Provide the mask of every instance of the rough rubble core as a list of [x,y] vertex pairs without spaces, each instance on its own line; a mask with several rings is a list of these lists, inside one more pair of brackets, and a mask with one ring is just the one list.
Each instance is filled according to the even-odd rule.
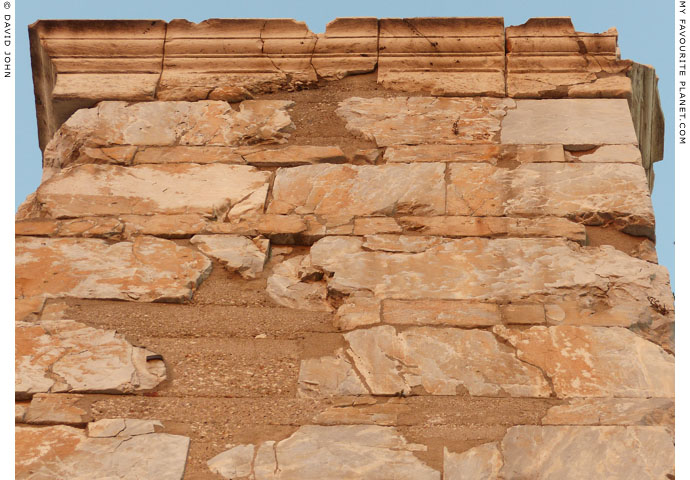
[[656,262],[651,164],[663,158],[663,121],[654,69],[620,58],[617,31],[579,33],[569,18],[534,18],[519,26],[505,26],[502,18],[363,18],[335,18],[320,35],[292,19],[212,19],[197,24],[182,20],[52,20],[35,22],[29,29],[43,170],[42,182],[16,214],[15,368],[16,478],[199,479],[594,479],[663,479],[675,476],[674,299],[667,270]]

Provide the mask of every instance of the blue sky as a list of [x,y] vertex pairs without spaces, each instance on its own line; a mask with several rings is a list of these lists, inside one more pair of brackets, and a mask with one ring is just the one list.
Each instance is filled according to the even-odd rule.
[[658,73],[662,107],[666,115],[665,159],[655,165],[655,186],[652,196],[657,222],[657,247],[660,263],[668,268],[674,286],[674,195],[673,81],[674,2],[667,0],[656,2],[633,0],[524,1],[519,3],[495,0],[469,1],[372,1],[350,0],[346,2],[312,1],[235,1],[121,0],[117,2],[34,0],[17,1],[16,46],[17,69],[16,84],[16,149],[15,208],[39,185],[41,174],[41,154],[38,144],[27,26],[39,19],[115,18],[126,19],[160,19],[168,21],[178,17],[197,22],[210,18],[293,18],[306,22],[313,32],[323,32],[327,23],[336,17],[357,16],[390,17],[441,16],[503,16],[506,26],[521,24],[531,17],[558,16],[571,16],[577,31],[602,32],[615,25],[618,30],[622,57],[655,67]]

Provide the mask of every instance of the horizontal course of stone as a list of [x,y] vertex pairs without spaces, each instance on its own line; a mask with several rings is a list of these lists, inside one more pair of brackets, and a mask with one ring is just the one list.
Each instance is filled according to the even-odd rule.
[[[29,29],[44,157],[42,184],[20,207],[15,222],[15,430],[17,478],[433,479],[568,478],[655,479],[674,476],[674,300],[668,273],[655,259],[650,161],[660,159],[655,74],[619,57],[615,28],[601,34],[577,33],[568,18],[533,19],[521,26],[504,28],[502,18],[345,18],[332,21],[324,34],[312,34],[304,23],[286,19],[229,19],[205,21],[39,21]],[[339,89],[345,76],[375,72],[378,78]]]

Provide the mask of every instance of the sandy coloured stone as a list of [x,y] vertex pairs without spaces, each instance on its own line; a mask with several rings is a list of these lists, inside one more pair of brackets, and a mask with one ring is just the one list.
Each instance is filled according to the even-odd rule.
[[25,402],[19,402],[15,403],[15,423],[22,423],[24,422],[24,418],[29,404]]
[[278,100],[250,100],[242,102],[237,112],[227,102],[203,100],[196,102],[145,102],[133,103],[110,101],[101,102],[94,108],[78,110],[61,126],[46,147],[44,167],[58,169],[70,165],[82,147],[109,147],[118,145],[133,146],[237,146],[264,142],[279,143],[285,140],[294,127],[287,110],[294,102]]
[[377,82],[388,89],[406,92],[424,92],[436,96],[456,97],[479,96],[501,97],[505,95],[505,77],[503,72],[484,72],[462,71],[447,72],[443,71],[405,71],[401,72],[395,71],[379,71]]
[[602,398],[580,399],[571,399],[568,404],[551,407],[542,421],[542,425],[663,425],[673,427],[675,414],[675,403],[673,398]]
[[585,426],[539,426],[523,425],[509,428],[501,444],[504,465],[499,475],[504,478],[536,478],[548,480],[605,478],[614,480],[641,479],[661,479],[674,474],[674,447],[672,438],[663,427]]
[[166,378],[166,368],[162,360],[146,360],[153,353],[144,348],[134,346],[114,331],[101,330],[70,320],[61,319],[52,321],[47,320],[39,323],[15,322],[15,395],[17,399],[30,398],[34,393],[53,392],[74,392],[128,393],[152,389]]
[[642,165],[641,153],[638,147],[633,144],[627,144],[623,145],[602,145],[591,151],[580,152],[576,151],[570,152],[566,152],[566,157],[567,161],[575,161],[585,163],[630,163]]
[[95,422],[89,423],[87,427],[87,436],[91,438],[123,437],[155,433],[157,427],[163,427],[159,421],[155,420],[130,419],[126,418],[117,418],[115,419],[101,419]]
[[32,424],[50,424],[83,425],[92,420],[89,402],[85,401],[83,395],[73,394],[48,394],[38,393],[33,396],[25,416],[25,422]]
[[[232,219],[228,222],[217,222],[207,223],[202,232],[212,234],[218,234],[257,235],[262,234],[266,236],[291,239],[296,235],[307,231],[308,227],[304,218],[298,215],[280,215],[266,214]],[[276,243],[285,243],[279,241]]]
[[399,415],[410,413],[411,407],[402,403],[398,403],[396,397],[385,403],[377,403],[372,396],[369,400],[363,397],[359,397],[354,399],[348,398],[339,404],[336,404],[321,412],[314,419],[314,423],[322,425],[369,425],[392,426],[398,425]]
[[209,259],[194,249],[177,245],[172,241],[149,237],[136,237],[133,242],[123,242],[108,244],[105,240],[70,238],[49,239],[32,237],[18,237],[15,244],[16,265],[15,270],[16,281],[15,296],[19,298],[35,296],[93,298],[144,301],[167,301],[178,302],[191,298],[195,289],[210,273],[212,265]]
[[221,262],[228,271],[239,273],[243,278],[250,279],[255,278],[260,275],[268,258],[270,243],[268,239],[258,237],[251,239],[243,236],[229,235],[196,235],[189,241],[205,254]]
[[367,218],[354,218],[354,225],[353,234],[356,235],[383,234],[392,233],[401,233],[402,229],[394,218],[388,217],[371,217]]
[[[374,425],[346,425],[334,426],[304,425],[289,437],[278,442],[268,441],[258,445],[252,467],[256,480],[298,480],[336,478],[342,480],[358,480],[364,478],[372,480],[387,480],[391,478],[402,480],[441,480],[441,473],[424,464],[413,452],[426,450],[426,446],[409,443],[394,428]],[[223,471],[229,472],[246,470],[248,446],[221,458]],[[220,469],[215,470],[226,478],[234,478],[224,475]]]
[[498,143],[501,120],[514,104],[513,99],[470,98],[401,97],[381,98],[364,98],[352,97],[340,103],[336,113],[346,121],[346,128],[354,134],[376,142],[377,146],[408,145],[436,143],[445,144],[482,143]]
[[493,442],[478,446],[461,453],[454,453],[449,451],[444,446],[444,480],[463,480],[467,479],[486,480],[498,480],[500,471],[503,465],[503,458],[497,442]]
[[[267,191],[270,172],[262,172],[250,166],[218,164],[203,165],[193,164],[165,164],[161,165],[139,165],[128,167],[105,165],[85,165],[61,171],[42,184],[37,191],[36,200],[47,215],[57,218],[100,215],[202,214],[209,217],[220,216],[229,210],[236,209],[248,200],[252,200],[250,211],[261,214]],[[254,200],[251,194],[256,194],[260,197]]]
[[322,282],[306,282],[302,279],[307,279],[318,273],[311,265],[311,259],[307,256],[296,256],[284,261],[276,266],[267,281],[266,292],[276,303],[290,308],[317,311],[332,311],[333,307],[327,302],[327,288]]
[[502,323],[507,324],[542,324],[546,323],[545,305],[536,304],[509,304],[507,305],[502,305],[501,308]]
[[[406,232],[455,238],[468,237],[561,237],[584,244],[586,239],[586,232],[584,226],[564,218],[556,217],[525,218],[505,217],[488,217],[454,216],[406,216],[398,217],[396,225]],[[371,231],[376,227],[372,225],[367,233],[394,233],[396,232],[379,232]],[[449,186],[449,190],[453,187]]]
[[493,144],[446,145],[440,144],[432,144],[426,145],[403,145],[393,146],[386,148],[383,158],[386,163],[436,162],[484,162],[495,163],[500,155],[500,146]]
[[345,355],[343,349],[339,349],[333,356],[307,359],[301,361],[298,382],[298,395],[305,397],[331,395],[367,395],[369,392],[359,378],[352,365]]
[[414,253],[422,252],[443,242],[443,239],[435,236],[424,236],[418,235],[414,236],[404,235],[390,235],[381,234],[377,235],[368,235],[364,237],[364,241],[362,245],[363,249],[369,251],[397,252]]
[[16,479],[35,479],[66,478],[76,479],[97,478],[118,480],[152,478],[164,480],[179,480],[183,477],[190,440],[186,437],[161,433],[136,434],[132,436],[123,434],[105,438],[89,438],[82,429],[59,425],[39,428],[23,427],[15,427],[16,452],[15,457]]
[[459,327],[483,327],[496,325],[501,323],[501,314],[496,304],[467,302],[450,300],[383,300],[382,317],[383,323],[398,325],[439,325]]
[[364,330],[354,330],[343,335],[349,344],[348,352],[372,393],[378,395],[409,394],[413,387],[422,386],[427,393],[433,395],[455,395],[459,389],[465,389],[473,396],[497,396],[501,395],[539,397],[548,397],[552,392],[546,380],[538,369],[517,359],[514,354],[499,343],[494,335],[487,331],[424,327],[411,328],[398,333],[393,326],[380,326]]
[[668,281],[668,274],[663,267],[631,257],[609,246],[595,247],[582,247],[561,239],[514,238],[498,239],[469,238],[463,239],[445,239],[444,243],[415,254],[366,251],[362,249],[363,240],[356,237],[326,237],[316,242],[311,248],[310,254],[314,267],[328,273],[327,282],[330,290],[346,294],[367,290],[379,298],[404,299],[446,299],[506,302],[536,294],[544,295],[568,293],[601,297],[601,292],[606,292],[612,303],[638,305],[650,309],[647,295],[655,298],[664,305],[672,305],[673,301]]
[[334,146],[291,145],[280,149],[268,149],[245,155],[244,158],[248,164],[259,167],[284,167],[306,165],[324,163],[345,163],[347,159],[340,147]]
[[340,330],[350,330],[361,326],[375,324],[381,322],[381,303],[379,300],[367,295],[354,295],[347,298],[342,305],[338,308],[333,321],[335,326]]
[[187,237],[191,235],[199,233],[205,230],[210,222],[203,215],[197,214],[181,214],[177,215],[123,215],[119,216],[119,220],[124,223],[124,232],[126,237],[129,238],[140,235],[149,235],[167,238]]
[[540,368],[551,380],[555,393],[559,398],[580,397],[673,397],[675,392],[674,379],[674,357],[658,346],[626,329],[618,327],[561,326],[551,327],[536,326],[525,330],[510,329],[502,326],[495,326],[494,332],[515,347],[518,358]]
[[133,165],[144,164],[190,163],[197,163],[202,164],[213,163],[246,164],[243,158],[237,151],[237,147],[215,146],[185,146],[177,145],[175,146],[147,147],[139,147],[133,159]]
[[212,472],[226,478],[231,479],[245,477],[250,475],[252,471],[252,465],[254,458],[255,445],[245,444],[235,446],[219,454],[207,461],[207,465]]
[[548,99],[546,100],[517,100],[515,109],[509,110],[502,123],[501,136],[501,144],[551,144],[576,145],[637,144],[637,139],[626,99]]
[[358,216],[403,214],[440,215],[445,212],[445,195],[444,164],[436,164],[361,165],[317,165],[278,169],[272,191],[272,199],[267,208],[267,213],[281,214],[354,215]]
[[596,225],[612,222],[620,228],[634,229],[634,233],[652,236],[654,229],[654,216],[644,169],[639,165],[617,164],[534,163],[521,165],[513,170],[504,169],[485,164],[456,163],[450,165],[449,181],[447,197],[447,215],[493,216],[520,216],[531,217],[545,215],[565,217]]
[[39,294],[39,295],[15,299],[15,321],[29,321],[38,318],[44,308],[46,297]]

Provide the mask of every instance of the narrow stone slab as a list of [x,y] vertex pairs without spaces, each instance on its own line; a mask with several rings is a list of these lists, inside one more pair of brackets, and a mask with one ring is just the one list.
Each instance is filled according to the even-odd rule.
[[221,262],[227,270],[237,272],[244,278],[251,279],[260,275],[268,258],[269,248],[269,240],[259,237],[252,239],[243,236],[227,235],[195,235],[190,241],[205,254]]
[[498,480],[498,475],[503,465],[503,458],[497,442],[493,442],[478,446],[461,453],[457,453],[449,452],[447,448],[444,448],[444,480],[460,480],[469,479]]
[[[212,217],[217,217],[251,199],[253,212],[261,213],[266,197],[270,172],[262,172],[250,166],[217,164],[204,165],[190,164],[170,164],[166,165],[139,165],[131,167],[104,165],[85,165],[62,171],[41,185],[37,191],[36,200],[43,212],[55,218],[100,215],[138,214],[142,215],[161,214],[184,214],[197,213]],[[260,197],[255,199],[250,196],[254,193]]]
[[501,136],[501,144],[554,144],[573,145],[638,144],[628,105],[626,99],[554,99],[552,100],[516,100],[516,109],[508,111],[502,123]]
[[385,98],[362,98],[354,97],[341,102],[336,113],[346,121],[346,128],[354,134],[376,142],[378,146],[426,144],[435,143],[446,144],[485,143],[498,143],[501,120],[508,109],[514,107],[514,101],[510,99],[474,98],[397,97]]
[[259,167],[282,167],[306,165],[322,163],[345,163],[347,158],[340,148],[336,146],[320,146],[298,145],[292,145],[281,149],[270,149],[244,155],[244,158],[248,164]]
[[148,355],[155,355],[145,348],[135,347],[114,331],[101,330],[70,320],[62,319],[37,323],[15,322],[15,396],[20,399],[29,398],[35,393],[50,392],[74,392],[127,393],[152,389],[166,378],[166,369],[162,360],[147,360]]
[[130,435],[122,433],[103,438],[88,438],[83,430],[66,426],[54,426],[41,428],[15,427],[16,453],[15,457],[16,479],[49,478],[105,478],[112,479],[153,478],[165,480],[182,480],[190,441],[187,437],[162,433],[154,433]]
[[233,147],[217,146],[191,146],[177,145],[175,146],[149,147],[139,147],[136,152],[133,158],[133,164],[157,164],[180,163],[197,163],[201,164],[214,163],[242,164],[246,163],[243,157],[237,152],[237,148]]
[[556,479],[573,478],[573,472],[577,472],[577,478],[603,478],[619,480],[672,478],[674,471],[674,447],[672,438],[662,427],[582,426],[517,426],[509,428],[501,444],[504,466],[500,473],[502,478],[525,478]]
[[362,166],[350,165],[317,165],[278,170],[273,188],[273,199],[267,209],[267,213],[282,214],[294,213],[301,214],[333,215],[390,215],[395,214],[442,215],[445,210],[445,183],[444,176],[445,166],[441,164],[401,164],[399,165]]
[[509,329],[498,325],[493,331],[516,348],[518,358],[538,367],[550,377],[556,395],[561,398],[568,397],[674,397],[674,357],[658,346],[623,328],[615,327],[582,327],[568,326],[548,327],[535,326],[525,330]]
[[675,400],[670,398],[593,398],[591,399],[573,399],[568,404],[551,407],[541,422],[545,425],[662,425],[673,428],[675,417]]
[[523,165],[511,170],[485,164],[457,163],[450,165],[447,204],[447,215],[492,216],[522,216],[531,217],[545,215],[564,217],[594,225],[613,224],[632,233],[654,236],[654,215],[644,170],[640,165],[617,164],[589,164],[535,163]]
[[486,331],[423,327],[407,329],[397,334],[392,326],[381,326],[363,330],[356,330],[343,334],[350,346],[348,351],[373,394],[380,395],[409,394],[414,387],[421,386],[430,395],[454,395],[466,389],[472,396],[498,396],[503,395],[537,397],[549,397],[551,389],[541,372],[536,368],[517,359],[514,354],[500,344],[491,333]]
[[566,157],[568,161],[573,161],[585,163],[632,163],[638,165],[642,165],[642,158],[640,150],[637,145],[631,144],[625,145],[602,145],[593,150],[584,152],[572,151],[566,152]]
[[401,480],[441,480],[441,473],[429,467],[416,457],[413,452],[426,450],[426,446],[408,443],[394,428],[371,425],[353,425],[331,426],[304,425],[286,439],[278,442],[268,441],[258,445],[239,445],[209,460],[208,464],[213,472],[229,479],[241,473],[253,471],[257,480],[277,478],[285,480],[324,479],[358,480],[364,478],[375,480],[385,480],[393,478]]
[[15,270],[16,280],[15,296],[20,298],[41,295],[52,297],[72,297],[114,299],[142,301],[167,301],[178,302],[191,298],[194,290],[210,273],[212,265],[209,259],[194,249],[177,245],[172,241],[148,237],[138,237],[132,242],[122,242],[110,244],[103,240],[95,239],[18,237],[15,243],[16,266]]
[[384,300],[382,308],[382,319],[384,323],[404,325],[440,325],[462,327],[479,327],[496,325],[501,323],[501,315],[498,305],[448,300],[415,300],[411,301],[399,300]]

